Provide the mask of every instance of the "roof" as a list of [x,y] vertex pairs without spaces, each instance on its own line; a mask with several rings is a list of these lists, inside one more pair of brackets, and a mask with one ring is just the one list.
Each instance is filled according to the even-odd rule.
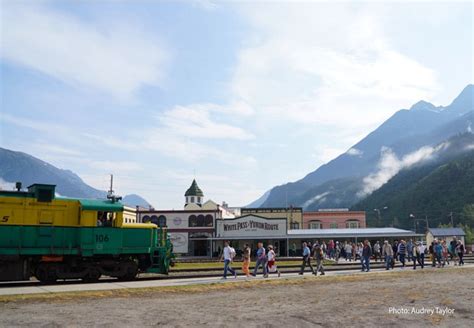
[[89,199],[79,199],[79,201],[83,210],[100,211],[112,211],[116,212],[119,211],[123,211],[124,205],[118,202],[112,202],[111,200]]
[[464,236],[466,235],[462,228],[431,228],[427,230],[432,233],[433,236]]
[[336,238],[371,237],[393,237],[424,236],[421,234],[417,234],[413,231],[394,228],[347,228],[345,229],[296,229],[288,230],[288,236],[291,238]]
[[204,195],[202,191],[197,184],[194,178],[193,181],[191,185],[185,193],[185,196],[198,196],[203,197]]

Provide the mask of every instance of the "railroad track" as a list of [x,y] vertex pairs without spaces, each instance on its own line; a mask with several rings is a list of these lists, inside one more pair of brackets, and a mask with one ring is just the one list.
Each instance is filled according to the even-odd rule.
[[[142,274],[135,280],[140,281],[178,279],[205,278],[222,277],[222,268],[201,268],[199,269],[187,269],[171,270],[169,275],[160,275]],[[23,287],[32,287],[52,285],[63,285],[82,284],[83,282],[77,279],[78,280],[60,280],[55,283],[49,284],[42,283],[36,280],[9,282],[0,282],[0,288]],[[327,265],[325,267],[325,272],[347,271],[360,269],[361,265],[360,262],[350,262],[346,263]],[[300,267],[299,263],[294,265],[285,265],[279,266],[281,273],[298,273]],[[103,283],[114,283],[118,281],[116,278],[107,277],[103,277],[99,281],[88,284]],[[380,262],[373,262],[371,265],[371,269],[381,269],[386,268],[384,264]],[[465,259],[466,264],[474,264],[474,256]],[[238,261],[235,268],[239,276],[242,275]],[[407,262],[406,266],[407,270],[411,268],[411,262]],[[431,262],[424,260],[427,267],[431,267]],[[397,268],[402,268],[401,264],[398,261],[395,266]],[[253,270],[253,266],[249,269]]]

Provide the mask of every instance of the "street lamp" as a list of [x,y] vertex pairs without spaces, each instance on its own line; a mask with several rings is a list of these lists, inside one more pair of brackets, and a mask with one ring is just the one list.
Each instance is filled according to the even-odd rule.
[[[379,227],[382,221],[382,217],[380,209],[376,208],[373,210],[377,213],[378,219],[378,225]],[[381,209],[384,211],[388,209],[388,206],[385,206]]]
[[424,219],[416,219],[414,214],[410,214],[409,217],[414,220],[414,230],[416,234],[417,230],[416,232],[417,228],[416,230],[417,222],[419,221],[425,221],[426,225],[426,229],[427,231],[429,227],[428,222],[427,216],[426,215]]

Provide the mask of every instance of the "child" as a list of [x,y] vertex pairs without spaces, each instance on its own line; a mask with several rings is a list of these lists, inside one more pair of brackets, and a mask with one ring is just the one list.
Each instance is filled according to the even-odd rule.
[[269,245],[268,248],[269,249],[267,255],[267,275],[264,277],[268,277],[268,273],[275,273],[275,271],[278,275],[279,278],[280,276],[280,272],[277,268],[276,261],[276,255],[273,249],[273,245]]

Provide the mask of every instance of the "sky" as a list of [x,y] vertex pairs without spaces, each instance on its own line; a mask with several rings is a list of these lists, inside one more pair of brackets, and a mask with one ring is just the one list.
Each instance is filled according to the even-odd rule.
[[176,1],[45,1],[0,1],[0,147],[26,152],[60,168],[72,170],[93,187],[104,190],[108,188],[109,174],[114,174],[115,190],[121,195],[137,193],[158,208],[182,208],[185,192],[194,177],[208,198],[234,206],[245,206],[274,186],[298,179],[344,152],[400,109],[407,109],[422,99],[437,105],[448,105],[474,77],[474,17],[473,2],[390,2],[374,1],[330,2]]

